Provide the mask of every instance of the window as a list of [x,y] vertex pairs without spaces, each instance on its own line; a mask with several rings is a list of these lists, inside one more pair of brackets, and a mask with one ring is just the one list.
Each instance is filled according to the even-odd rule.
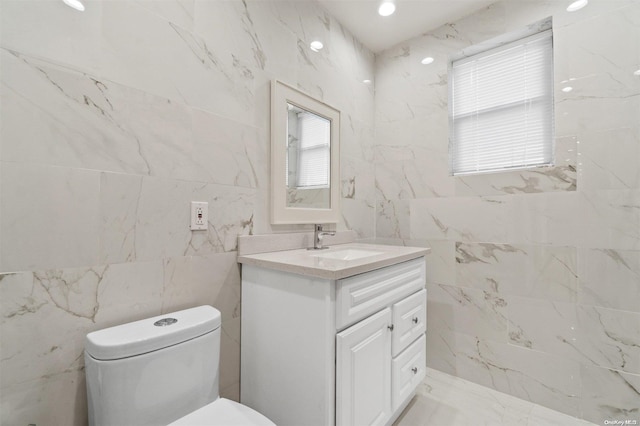
[[553,164],[553,67],[552,34],[550,29],[507,44],[456,60],[452,61],[449,76],[450,87],[449,100],[450,134],[450,172],[455,175],[519,169]]

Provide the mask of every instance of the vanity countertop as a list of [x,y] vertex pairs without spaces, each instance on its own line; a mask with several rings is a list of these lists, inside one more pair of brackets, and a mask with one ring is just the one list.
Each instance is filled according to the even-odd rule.
[[[424,256],[429,253],[431,249],[427,248],[358,243],[331,245],[328,249],[318,250],[296,249],[238,256],[239,263],[321,278],[335,280],[377,269]],[[334,254],[337,258],[331,258]],[[348,259],[339,258],[344,257]]]

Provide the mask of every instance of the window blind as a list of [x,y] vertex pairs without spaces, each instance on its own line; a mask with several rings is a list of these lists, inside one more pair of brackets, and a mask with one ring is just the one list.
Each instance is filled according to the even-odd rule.
[[552,34],[549,30],[451,63],[450,71],[450,169],[453,175],[515,169],[553,164],[553,67]]
[[299,114],[299,124],[300,138],[297,187],[328,187],[330,178],[330,120],[311,113],[303,112]]

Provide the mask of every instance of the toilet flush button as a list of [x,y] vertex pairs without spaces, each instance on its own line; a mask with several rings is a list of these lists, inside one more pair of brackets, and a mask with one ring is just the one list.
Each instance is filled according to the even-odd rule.
[[173,324],[177,322],[178,320],[174,318],[164,318],[155,322],[154,325],[160,327],[168,326]]

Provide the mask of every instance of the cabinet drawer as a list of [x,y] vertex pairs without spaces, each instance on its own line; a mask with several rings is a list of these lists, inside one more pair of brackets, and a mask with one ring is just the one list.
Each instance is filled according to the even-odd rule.
[[425,284],[425,265],[424,256],[420,258],[343,279],[337,281],[336,294],[336,326],[339,330],[364,318],[376,312],[394,302],[423,288]]
[[398,302],[393,305],[393,320],[392,356],[396,356],[413,341],[426,331],[426,290],[423,289],[418,292]]
[[392,411],[395,411],[413,392],[424,378],[426,374],[425,336],[424,334],[414,342],[402,353],[393,359],[392,364]]

